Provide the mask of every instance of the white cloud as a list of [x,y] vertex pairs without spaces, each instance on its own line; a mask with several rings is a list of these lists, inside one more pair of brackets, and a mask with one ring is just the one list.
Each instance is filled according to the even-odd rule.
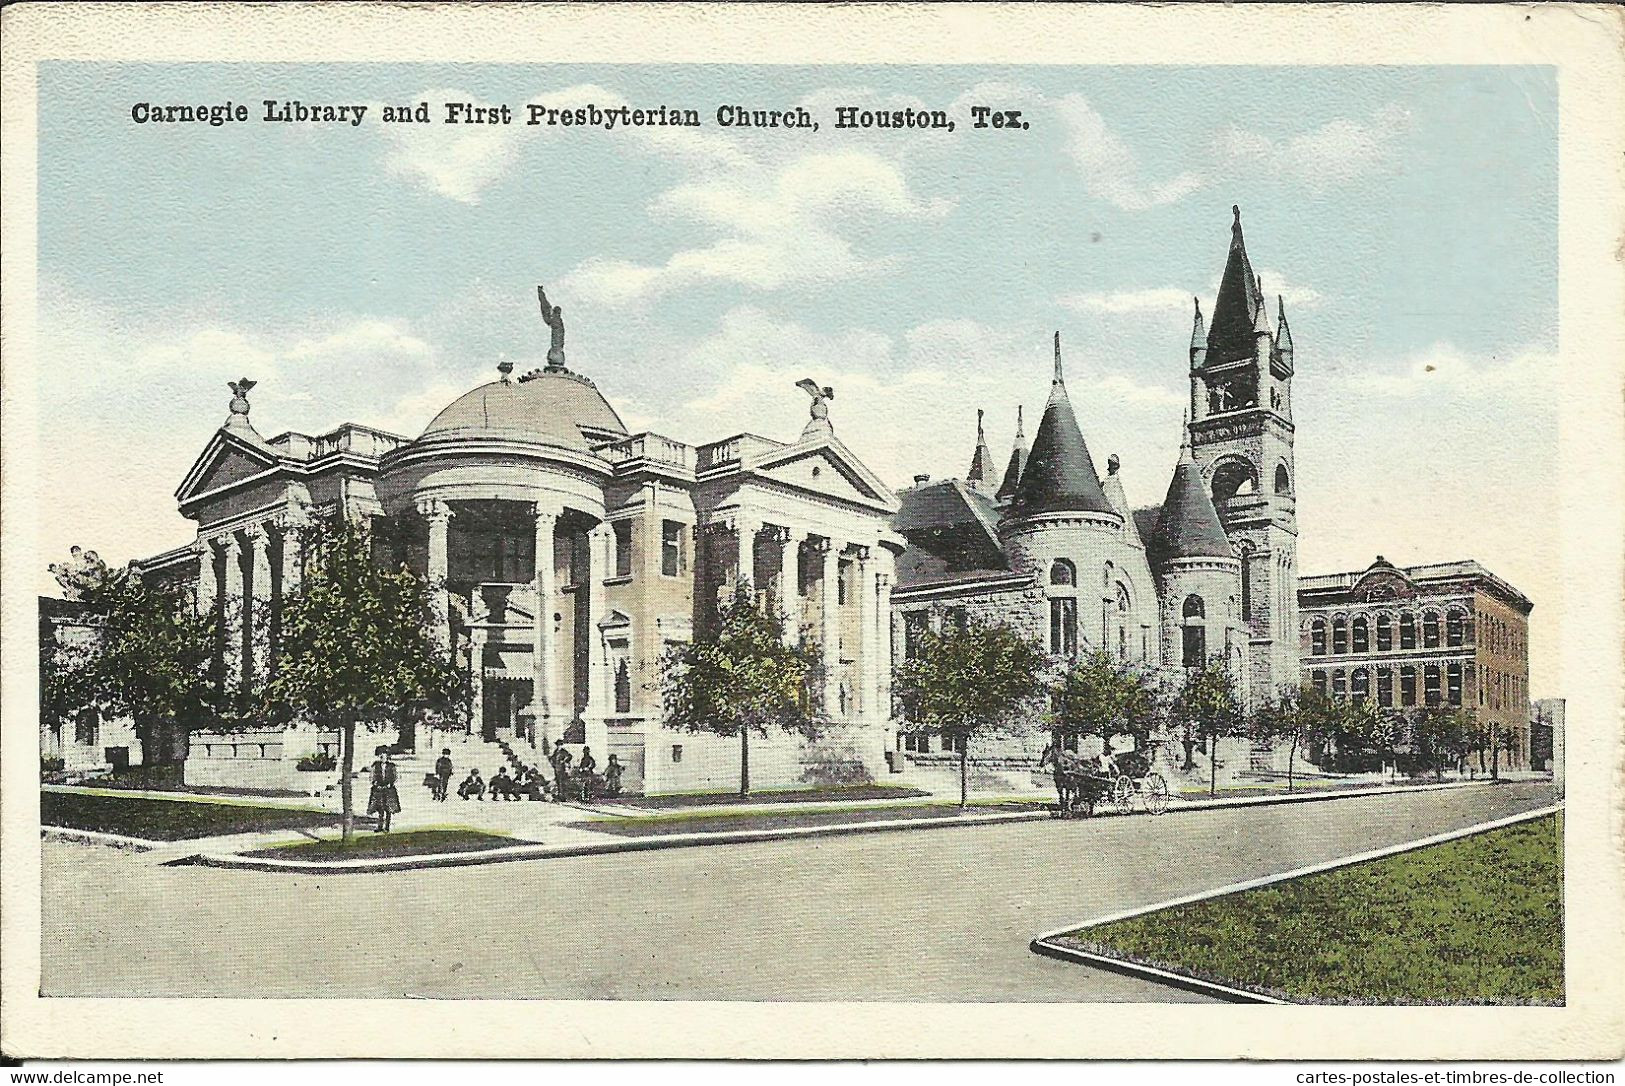
[[1072,94],[1055,101],[1053,109],[1070,136],[1066,151],[1077,165],[1087,192],[1125,211],[1140,211],[1178,201],[1206,184],[1206,179],[1192,171],[1183,172],[1165,180],[1153,181],[1144,177],[1139,157],[1082,95]]
[[[458,90],[428,90],[416,99],[430,103],[431,117],[430,123],[377,123],[387,146],[384,163],[387,170],[413,181],[446,198],[470,205],[478,202],[484,190],[505,175],[516,149],[518,128],[513,125],[471,124],[444,124],[444,102],[463,102],[488,107],[494,104]],[[381,104],[374,104],[373,115],[381,117]]]
[[[1204,291],[1194,291],[1179,287],[1154,287],[1102,292],[1076,292],[1060,294],[1055,301],[1073,312],[1107,318],[1148,315],[1161,319],[1181,315],[1188,319],[1193,314],[1193,298],[1203,297],[1204,314],[1210,316],[1220,281],[1216,276]],[[1323,301],[1323,296],[1313,288],[1292,282],[1273,270],[1259,269],[1255,272],[1261,279],[1268,297],[1278,296],[1295,309],[1313,309]]]
[[1306,132],[1277,139],[1232,124],[1220,130],[1213,139],[1214,157],[1232,166],[1296,179],[1314,189],[1321,189],[1385,170],[1396,164],[1395,142],[1409,128],[1410,118],[1404,109],[1391,103],[1364,119],[1338,118]]
[[1416,355],[1397,368],[1384,372],[1349,369],[1346,379],[1355,390],[1388,398],[1437,397],[1452,400],[1514,397],[1526,400],[1551,396],[1556,391],[1560,364],[1557,354],[1541,349],[1525,349],[1504,357],[1472,357],[1448,343],[1439,343]]

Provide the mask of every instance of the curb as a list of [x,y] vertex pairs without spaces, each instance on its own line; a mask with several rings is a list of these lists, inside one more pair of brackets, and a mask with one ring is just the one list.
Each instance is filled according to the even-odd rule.
[[1061,927],[1034,937],[1029,944],[1029,951],[1042,956],[1079,963],[1236,1003],[1288,1005],[1292,1002],[1255,991],[1225,985],[1096,951],[1089,951],[1055,941],[1060,937],[1074,932],[1181,906],[1201,902],[1413,851],[1545,817],[1565,809],[1561,802],[1537,809],[1395,845],[1172,899]]
[[137,852],[149,852],[174,846],[185,842],[156,841],[123,835],[55,826],[41,826],[41,836],[43,840],[54,840],[99,845]]
[[[467,866],[528,860],[541,860],[732,844],[761,843],[804,838],[993,825],[1052,820],[1048,811],[933,818],[895,819],[828,825],[700,833],[669,834],[565,846],[533,844],[465,852],[337,861],[288,860],[215,853],[196,853],[165,861],[166,866],[193,864],[228,869],[311,874],[355,874]],[[1169,814],[1228,808],[1324,801],[1491,785],[1487,780],[1359,789],[1333,790],[1317,793],[1191,801],[1167,808]],[[1084,925],[1072,925],[1063,932]]]

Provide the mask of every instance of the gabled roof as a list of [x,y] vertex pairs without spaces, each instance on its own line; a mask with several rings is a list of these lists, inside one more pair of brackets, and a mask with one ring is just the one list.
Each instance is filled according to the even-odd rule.
[[246,434],[236,427],[223,426],[214,434],[177,489],[175,498],[183,505],[200,494],[265,474],[287,465],[287,458],[252,432]]
[[1011,503],[1011,515],[1024,516],[1065,512],[1116,513],[1105,495],[1068,397],[1062,375],[1058,331],[1055,338],[1055,370],[1050,397]]
[[1213,365],[1253,356],[1255,350],[1254,324],[1262,301],[1257,281],[1245,249],[1238,205],[1233,207],[1234,218],[1231,243],[1207,335],[1207,365]]
[[1182,445],[1181,454],[1161,510],[1157,530],[1157,557],[1163,561],[1184,558],[1214,557],[1233,558],[1234,552],[1196,464],[1193,460],[1188,439]]

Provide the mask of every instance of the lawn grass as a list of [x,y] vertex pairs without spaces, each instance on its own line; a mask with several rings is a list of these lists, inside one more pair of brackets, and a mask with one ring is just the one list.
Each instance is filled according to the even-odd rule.
[[1562,1005],[1564,999],[1561,822],[1555,815],[1368,862],[1068,933],[1059,942],[1296,1002],[1398,1005],[1445,1004]]
[[[686,812],[663,815],[597,819],[570,824],[574,827],[627,837],[688,833],[719,833],[736,831],[823,826],[893,820],[953,819],[962,815],[956,801],[914,804],[858,807],[811,807],[790,811],[735,812],[727,810]],[[1019,800],[972,801],[968,815],[1004,812],[1040,812],[1046,809],[1045,803]]]
[[41,824],[116,834],[151,840],[178,840],[232,834],[330,826],[339,821],[335,813],[312,808],[262,807],[247,803],[180,799],[158,799],[52,791],[41,791]]
[[834,800],[851,800],[855,801],[928,797],[931,793],[901,785],[863,784],[780,790],[757,791],[741,797],[736,790],[724,792],[680,793],[650,796],[622,796],[610,802],[641,809],[658,810],[717,805],[798,802],[828,802]]
[[292,860],[340,860],[473,852],[506,847],[521,843],[510,837],[462,827],[420,829],[395,833],[357,833],[348,844],[339,838],[300,842],[246,852],[241,855]]

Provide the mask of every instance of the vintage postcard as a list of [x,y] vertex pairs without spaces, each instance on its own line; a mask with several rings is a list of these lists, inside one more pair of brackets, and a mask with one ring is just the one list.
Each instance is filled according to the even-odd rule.
[[4,11],[4,1025],[7,1056],[1618,1058],[1625,1041],[1620,837],[1622,24],[1607,6],[35,5]]

